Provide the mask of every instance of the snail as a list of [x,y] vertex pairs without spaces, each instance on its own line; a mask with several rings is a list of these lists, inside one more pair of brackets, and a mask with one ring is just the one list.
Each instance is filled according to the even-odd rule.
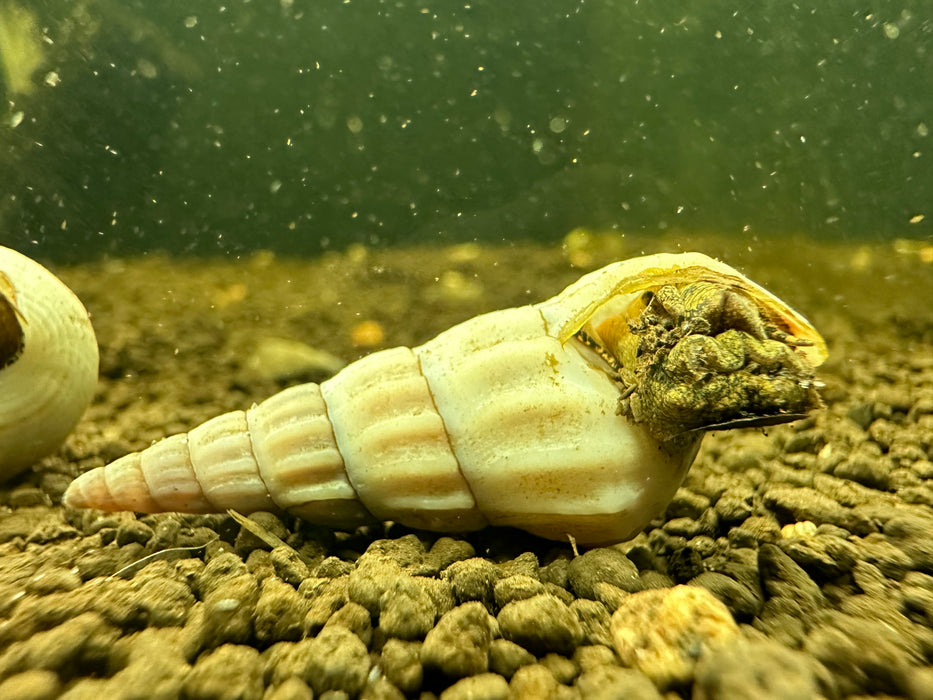
[[79,476],[63,497],[66,506],[146,512],[286,511],[315,523],[342,529],[379,521],[394,521],[423,530],[463,532],[491,525],[517,527],[549,539],[565,540],[568,535],[585,546],[629,540],[666,507],[684,477],[707,430],[791,421],[821,405],[813,372],[827,355],[824,340],[804,317],[729,266],[698,253],[652,255],[614,263],[588,274],[548,301],[484,314],[457,325],[418,347],[385,349],[358,360],[327,381],[293,386],[244,411],[233,411]]
[[67,286],[40,264],[9,248],[0,247],[0,481],[10,478],[57,449],[74,427],[90,402],[96,389],[98,373],[98,347],[88,314],[81,302]]

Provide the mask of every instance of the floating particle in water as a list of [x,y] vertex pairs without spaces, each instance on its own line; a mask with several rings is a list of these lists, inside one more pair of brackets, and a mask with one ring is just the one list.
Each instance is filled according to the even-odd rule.
[[379,322],[372,320],[367,320],[361,322],[352,328],[351,333],[351,342],[356,347],[374,347],[380,345],[386,336],[382,326]]

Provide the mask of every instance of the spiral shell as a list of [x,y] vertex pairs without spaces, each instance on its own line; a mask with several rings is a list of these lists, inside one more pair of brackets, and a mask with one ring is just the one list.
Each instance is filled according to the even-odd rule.
[[8,248],[0,247],[0,480],[13,476],[56,449],[71,431],[92,399],[97,384],[98,364],[98,349],[88,314],[78,298],[55,276],[36,262]]
[[[551,300],[482,315],[454,327],[417,348],[388,349],[358,360],[324,383],[294,386],[247,410],[231,412],[80,476],[65,493],[66,505],[111,510],[209,512],[227,509],[288,511],[313,522],[343,528],[387,519],[434,531],[468,531],[491,525],[514,526],[558,541],[571,534],[581,544],[616,542],[633,536],[666,506],[695,457],[704,429],[790,420],[819,405],[811,372],[826,356],[825,344],[806,319],[725,264],[695,253],[678,255],[656,255],[615,263],[585,276]],[[685,394],[697,403],[697,411],[682,409]]]

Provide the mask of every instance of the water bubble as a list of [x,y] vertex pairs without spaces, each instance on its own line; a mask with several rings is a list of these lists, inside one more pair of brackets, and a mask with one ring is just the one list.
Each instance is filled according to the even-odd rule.
[[556,116],[550,120],[549,124],[549,128],[553,133],[558,134],[562,133],[566,129],[568,124],[568,120],[560,116]]

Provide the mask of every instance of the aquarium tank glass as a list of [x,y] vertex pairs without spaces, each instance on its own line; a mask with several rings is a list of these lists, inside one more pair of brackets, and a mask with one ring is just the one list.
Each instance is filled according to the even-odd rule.
[[205,4],[166,0],[1,0],[0,16],[0,241],[43,257],[72,260],[161,249],[179,255],[229,254],[260,249],[303,255],[359,243],[375,246],[473,241],[558,240],[574,229],[636,233],[713,231],[742,239],[799,233],[818,238],[930,237],[933,32],[928,3],[916,0],[868,6],[824,2],[668,3],[619,0],[504,2],[236,0]]

